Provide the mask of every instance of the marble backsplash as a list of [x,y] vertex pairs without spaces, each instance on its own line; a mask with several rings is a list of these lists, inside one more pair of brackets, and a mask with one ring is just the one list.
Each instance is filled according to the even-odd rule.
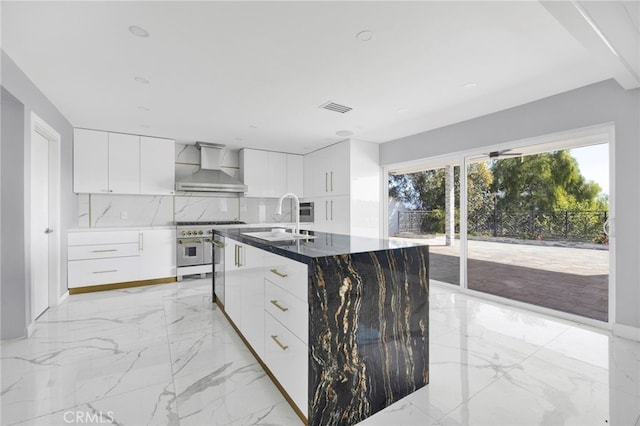
[[185,195],[167,196],[80,194],[79,200],[78,224],[79,228],[108,227],[147,226],[159,226],[172,225],[177,221],[196,221],[239,220],[249,223],[291,222],[292,201],[288,199],[283,203],[283,214],[279,216],[275,214],[279,199],[265,198],[245,198],[211,195],[197,195],[191,194]]

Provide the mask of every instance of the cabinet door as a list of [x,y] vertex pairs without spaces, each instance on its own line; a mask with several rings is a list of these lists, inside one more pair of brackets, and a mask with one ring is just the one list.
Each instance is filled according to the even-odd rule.
[[316,174],[316,158],[315,153],[311,153],[303,156],[303,190],[305,198],[314,197],[319,195],[316,190],[315,186]]
[[325,158],[328,175],[328,191],[330,195],[348,195],[350,192],[350,148],[349,141],[344,141],[326,148],[326,156]]
[[262,358],[264,355],[264,327],[263,323],[264,319],[264,279],[262,250],[243,244],[240,250],[242,276],[241,289],[241,324],[240,329],[242,333],[257,354]]
[[295,194],[300,198],[304,198],[304,187],[303,183],[304,179],[303,164],[303,156],[292,154],[286,154],[286,170],[287,174],[286,179],[286,192],[291,192]]
[[225,311],[237,327],[241,328],[241,296],[242,272],[239,266],[238,258],[239,246],[242,244],[230,238],[225,238],[224,259],[225,257]]
[[123,194],[140,194],[140,136],[116,133],[109,133],[109,192]]
[[174,194],[175,186],[175,140],[146,137],[142,136],[140,139],[140,194],[152,194],[169,195]]
[[144,280],[171,277],[176,276],[176,237],[175,230],[168,229],[166,230],[145,230],[140,232],[139,242],[140,256],[140,279]]
[[268,188],[269,186],[268,195],[270,197],[279,197],[283,195],[287,192],[287,154],[276,152],[268,152]]
[[248,149],[244,149],[240,151],[240,156],[241,178],[244,184],[248,187],[245,193],[245,197],[268,197],[270,189],[268,179],[269,172],[268,161],[268,152],[264,151]]
[[73,177],[74,181],[74,192],[79,193],[105,193],[109,191],[108,180],[108,133],[99,131],[82,129],[74,129]]
[[308,405],[308,372],[309,354],[308,347],[270,314],[266,311],[264,315],[265,347],[263,360],[294,402],[303,413],[307,413]]
[[337,197],[329,197],[328,202],[329,224],[327,233],[328,232],[339,234],[350,234],[350,203],[349,196],[339,196]]

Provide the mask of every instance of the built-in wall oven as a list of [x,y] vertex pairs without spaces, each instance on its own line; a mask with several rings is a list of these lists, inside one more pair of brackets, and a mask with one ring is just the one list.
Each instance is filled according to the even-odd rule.
[[230,225],[234,225],[243,224],[243,222],[235,221],[210,221],[206,222],[176,222],[176,252],[177,280],[181,281],[184,276],[199,274],[202,279],[209,273],[213,272],[213,226]]
[[314,222],[314,202],[302,202],[299,206],[299,214],[300,222]]

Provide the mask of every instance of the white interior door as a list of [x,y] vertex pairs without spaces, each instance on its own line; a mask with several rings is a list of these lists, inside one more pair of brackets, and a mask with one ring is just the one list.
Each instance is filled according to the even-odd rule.
[[49,238],[51,231],[49,224],[49,140],[34,130],[31,140],[31,214],[30,222],[31,236],[31,261],[30,265],[31,285],[32,318],[34,319],[41,315],[49,306]]

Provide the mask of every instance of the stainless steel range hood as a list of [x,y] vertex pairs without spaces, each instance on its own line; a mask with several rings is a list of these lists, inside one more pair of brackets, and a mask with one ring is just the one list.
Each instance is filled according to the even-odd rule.
[[222,149],[225,145],[201,142],[197,142],[196,145],[200,151],[200,168],[190,176],[182,181],[176,182],[176,190],[180,191],[199,192],[214,192],[237,193],[243,193],[247,191],[247,186],[235,178],[221,170],[220,165],[222,157]]

